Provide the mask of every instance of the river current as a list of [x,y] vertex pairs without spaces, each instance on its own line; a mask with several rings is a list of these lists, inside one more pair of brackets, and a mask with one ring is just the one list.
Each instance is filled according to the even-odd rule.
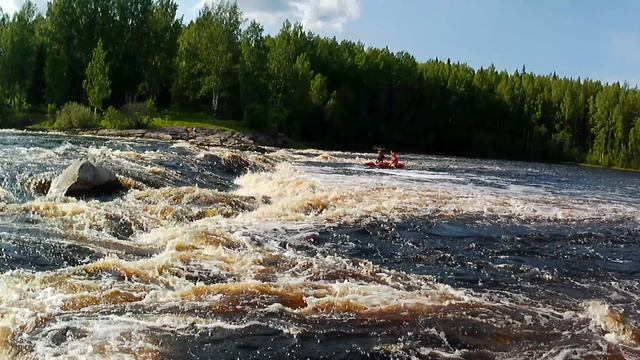
[[[374,170],[361,165],[371,154],[315,151],[279,150],[263,153],[198,147],[188,143],[99,138],[5,131],[0,136],[0,358],[19,359],[72,358],[107,359],[640,359],[640,174],[566,166],[411,155],[400,156],[409,165],[407,170]],[[78,158],[85,158],[109,167],[137,189],[119,195],[94,199],[46,198],[38,188],[44,179],[51,179]]]

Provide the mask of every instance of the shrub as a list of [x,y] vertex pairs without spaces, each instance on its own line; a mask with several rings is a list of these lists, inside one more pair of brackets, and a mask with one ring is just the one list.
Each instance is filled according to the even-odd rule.
[[156,112],[156,108],[155,103],[151,100],[144,102],[134,102],[128,103],[122,106],[120,110],[122,114],[126,116],[133,117],[148,117],[153,116]]
[[282,127],[286,124],[289,113],[290,112],[281,106],[276,106],[274,107],[270,107],[268,112],[268,116],[269,130],[273,133],[280,131],[282,131]]
[[158,116],[150,117],[148,121],[147,125],[151,125],[151,124],[162,127],[162,126],[166,126],[170,121],[170,119],[168,115],[163,115],[165,116]]
[[100,123],[101,126],[105,128],[112,129],[122,130],[127,129],[132,129],[137,127],[137,125],[133,118],[126,116],[114,108],[113,107],[109,107],[106,112]]
[[148,127],[149,123],[152,121],[152,117],[156,114],[157,110],[155,104],[152,100],[149,100],[145,102],[136,102],[128,103],[122,106],[120,110],[120,114],[124,117],[128,119],[127,122],[129,128],[143,128]]
[[57,111],[58,113],[58,109],[56,105],[54,104],[48,104],[47,107],[47,117],[50,122],[53,123],[55,122]]
[[63,106],[62,109],[57,112],[56,116],[56,120],[54,124],[54,128],[62,130],[69,129],[84,129],[96,127],[96,120],[93,114],[89,108],[83,105],[72,102]]
[[269,107],[252,103],[246,110],[246,120],[250,128],[271,133],[276,133],[279,127],[285,122],[287,115],[286,110],[280,107]]
[[145,103],[148,114],[148,116],[151,116],[157,113],[157,107],[155,101],[151,100],[147,100]]
[[245,119],[247,123],[251,128],[256,130],[263,131],[268,128],[268,120],[266,115],[266,111],[265,107],[256,104],[252,104],[246,109],[245,114]]

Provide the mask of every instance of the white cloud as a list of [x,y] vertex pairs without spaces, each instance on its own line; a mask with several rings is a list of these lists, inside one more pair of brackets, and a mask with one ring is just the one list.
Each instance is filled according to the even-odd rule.
[[[24,4],[25,0],[0,0],[0,8],[4,13],[11,14],[15,13]],[[46,10],[46,0],[36,0],[32,2],[34,2],[40,11]]]
[[241,0],[237,2],[246,16],[263,24],[268,25],[276,25],[291,15],[291,0]]
[[[319,32],[342,32],[347,23],[360,18],[360,0],[238,0],[238,4],[247,17],[266,25],[277,25],[287,19],[291,21],[300,21],[304,25],[306,29]],[[200,0],[194,10],[196,12],[206,3],[212,2],[210,0]]]
[[0,0],[0,9],[5,13],[7,13],[12,14],[18,9],[20,5],[20,1],[14,0]]
[[293,7],[297,10],[297,14],[301,19],[304,26],[312,30],[323,31],[329,31],[342,32],[345,24],[360,17],[360,5],[359,0],[296,0],[292,2]]
[[[293,22],[300,21],[306,29],[322,33],[329,33],[342,32],[346,24],[359,18],[361,9],[361,0],[238,0],[238,4],[246,16],[268,26],[280,25],[284,20],[288,19]],[[214,2],[219,0],[177,0],[186,15],[187,19],[195,17],[204,4]],[[0,7],[6,13],[12,14],[21,7],[25,0],[0,0]],[[46,10],[46,0],[34,0],[40,11]]]

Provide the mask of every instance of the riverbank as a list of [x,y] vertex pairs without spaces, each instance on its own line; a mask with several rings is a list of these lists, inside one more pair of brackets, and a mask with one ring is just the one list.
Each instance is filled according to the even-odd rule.
[[150,139],[166,141],[187,141],[193,144],[203,146],[218,146],[250,151],[263,151],[262,147],[267,147],[288,148],[292,147],[292,142],[285,136],[281,134],[273,135],[248,131],[242,132],[217,128],[168,127],[160,127],[156,128],[124,130],[104,129],[76,130],[65,131],[67,134],[76,135],[129,138]]
[[[282,134],[269,134],[253,130],[244,121],[213,119],[210,114],[194,113],[164,112],[148,123],[147,128],[121,130],[104,128],[86,129],[75,129],[62,131],[70,135],[148,139],[167,141],[186,141],[201,146],[219,146],[252,151],[263,151],[262,147],[272,147],[281,148],[300,147],[300,145]],[[24,130],[51,131],[55,130],[51,122],[46,120],[41,120],[20,128]]]
[[591,168],[598,169],[612,170],[625,172],[640,173],[640,169],[618,167],[612,166],[614,167],[609,167],[600,165],[585,163],[570,163],[571,165],[575,165],[581,167]]
[[[210,114],[163,111],[149,123],[147,128],[123,130],[107,129],[70,130],[64,132],[71,135],[149,139],[168,141],[186,141],[201,146],[215,146],[228,147],[243,150],[264,151],[263,147],[290,148],[327,148],[316,144],[309,144],[290,138],[283,134],[266,134],[251,129],[245,121],[213,119]],[[640,169],[617,167],[609,167],[581,162],[550,162],[554,163],[575,166],[638,173]],[[38,121],[20,129],[26,130],[49,131],[54,130],[51,123],[43,119],[44,115],[40,114]],[[474,158],[472,155],[464,158]],[[532,163],[537,161],[527,160]],[[444,156],[448,154],[438,154]]]

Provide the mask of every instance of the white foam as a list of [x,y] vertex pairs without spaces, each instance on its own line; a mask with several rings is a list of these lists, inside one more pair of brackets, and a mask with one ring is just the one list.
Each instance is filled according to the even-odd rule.
[[439,180],[447,179],[455,181],[455,177],[429,178],[436,181],[423,182],[406,181],[410,179],[433,177],[430,173],[417,172],[410,176],[400,174],[395,176],[368,176],[344,174],[336,174],[329,168],[299,167],[284,163],[277,166],[275,172],[247,174],[235,181],[240,187],[236,194],[272,198],[272,205],[260,207],[253,215],[263,219],[284,219],[298,221],[310,221],[314,219],[333,222],[354,222],[368,217],[398,219],[407,216],[451,216],[468,215],[561,221],[591,221],[640,219],[640,205],[623,204],[600,201],[588,201],[552,194],[529,187],[511,187],[504,189],[490,188]]
[[11,194],[6,190],[1,187],[0,188],[0,202],[9,201],[11,197]]
[[25,130],[21,129],[0,129],[0,133],[5,134],[31,134],[52,135],[65,135],[65,133],[58,131],[48,131],[50,130],[44,131]]
[[590,301],[585,304],[585,313],[587,317],[591,319],[595,331],[601,330],[605,332],[604,338],[608,341],[614,343],[621,343],[640,348],[640,330],[635,328],[622,314],[616,311],[608,304],[598,301]]
[[[434,278],[390,270],[365,260],[305,250],[314,248],[309,235],[336,224],[358,224],[375,219],[385,223],[412,217],[436,218],[467,216],[554,221],[593,221],[638,219],[638,205],[553,195],[542,188],[523,186],[488,187],[474,184],[467,175],[425,171],[372,171],[354,166],[361,161],[355,153],[281,150],[270,156],[188,147],[199,156],[211,153],[224,157],[239,156],[272,171],[248,174],[235,181],[239,188],[233,193],[190,187],[133,191],[118,199],[107,202],[66,199],[56,202],[41,199],[21,204],[3,205],[3,214],[29,216],[39,225],[67,234],[70,241],[111,255],[87,265],[47,272],[12,271],[0,275],[0,348],[15,349],[26,344],[36,358],[73,356],[91,358],[126,358],[139,353],[157,354],[160,346],[148,333],[152,330],[165,330],[189,336],[192,327],[237,329],[257,323],[227,323],[215,317],[216,312],[259,314],[267,312],[332,319],[350,316],[376,317],[391,314],[413,318],[445,309],[486,308],[489,318],[481,319],[496,326],[551,326],[555,320],[575,324],[588,318],[592,331],[608,341],[635,346],[635,323],[616,316],[616,312],[603,303],[587,305],[584,312],[533,305],[525,295],[476,293],[438,283]],[[95,147],[85,151],[92,156],[151,170],[163,152],[114,151],[106,147]],[[65,339],[62,344],[54,344],[48,335],[67,329],[79,329],[85,336]],[[418,356],[464,357],[464,352],[422,348]],[[120,240],[108,230],[114,223],[131,228],[133,234],[129,240]],[[583,350],[557,349],[547,357],[568,358]],[[159,309],[185,311],[185,315],[156,315]],[[294,335],[305,329],[278,324],[283,330]],[[635,287],[619,288],[614,292],[628,297]],[[472,179],[497,184],[503,180],[486,177]],[[440,338],[447,348],[447,336],[434,330],[431,334]],[[68,152],[77,150],[64,145],[56,151]],[[310,158],[324,166],[306,166]],[[100,316],[112,312],[127,316]],[[233,208],[236,203],[244,206],[242,211]],[[204,217],[195,215],[215,209]],[[202,317],[186,315],[202,312]]]

